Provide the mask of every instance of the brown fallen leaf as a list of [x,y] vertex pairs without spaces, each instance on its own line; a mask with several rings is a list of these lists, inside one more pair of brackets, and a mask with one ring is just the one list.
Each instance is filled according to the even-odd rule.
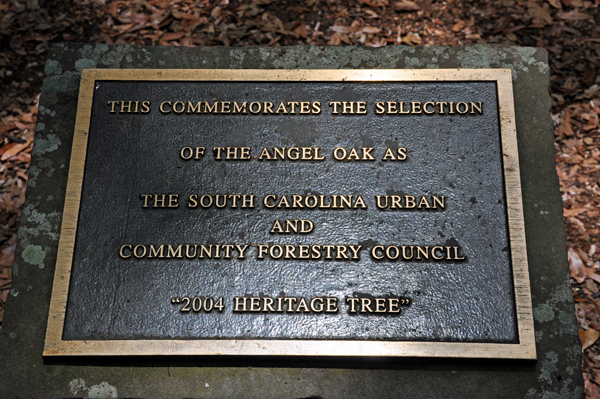
[[330,45],[339,45],[341,42],[342,41],[340,35],[336,32],[334,32],[334,33],[331,37],[328,43]]
[[115,1],[112,1],[107,8],[107,12],[113,17],[118,17],[118,12],[119,2]]
[[32,123],[33,121],[33,114],[31,113],[26,113],[19,115],[19,119],[24,123]]
[[402,38],[401,42],[410,45],[417,45],[421,44],[422,40],[420,36],[416,33],[408,33],[407,35]]
[[463,21],[461,20],[452,27],[452,29],[454,32],[458,32],[462,30],[466,25],[465,21]]
[[592,16],[586,13],[579,12],[575,11],[569,11],[571,12],[564,13],[560,13],[558,14],[560,18],[569,21],[575,21],[588,19],[592,18]]
[[404,0],[396,2],[394,4],[395,9],[399,11],[417,11],[421,9],[421,7],[414,2],[409,0]]
[[598,398],[600,395],[600,391],[599,387],[590,380],[586,379],[584,384],[585,392],[588,398]]
[[131,21],[138,24],[143,25],[144,25],[148,22],[148,18],[149,19],[147,15],[136,13],[131,16]]
[[134,23],[130,23],[128,24],[118,25],[113,27],[114,30],[118,31],[118,34],[123,34],[130,30],[135,24]]
[[9,159],[14,162],[27,163],[29,163],[31,159],[31,154],[27,153],[25,153],[24,151],[15,156],[14,156]]
[[577,253],[570,248],[568,250],[568,257],[570,268],[570,276],[579,283],[583,283],[587,276],[587,272],[585,271],[585,267],[581,259]]
[[379,5],[369,0],[361,0],[361,4],[362,3],[374,8],[379,8]]
[[568,249],[568,259],[570,267],[570,277],[579,283],[583,283],[586,278],[590,278],[597,282],[600,282],[600,275],[595,274],[593,268],[586,267],[580,256],[576,250],[570,247]]
[[307,28],[303,20],[302,22],[294,31],[295,34],[303,38],[306,38],[307,36]]
[[595,84],[585,90],[584,91],[583,95],[577,96],[580,97],[588,99],[591,99],[599,95],[600,95],[600,85],[596,84]]
[[29,140],[23,144],[19,144],[13,143],[15,145],[13,145],[5,151],[4,151],[0,160],[4,161],[16,155],[29,146],[33,140]]
[[213,19],[214,19],[218,18],[221,14],[222,8],[218,6],[217,6],[215,7],[214,7],[210,14]]
[[[528,7],[528,13],[531,18],[535,21],[542,21],[548,24],[552,24],[552,17],[549,10],[537,4],[534,0],[530,0],[527,5]],[[543,27],[543,22],[542,25],[538,27]]]
[[574,209],[564,209],[563,213],[564,217],[568,217],[577,216],[581,214],[586,212],[588,210],[585,208],[578,208]]
[[333,31],[339,34],[344,34],[349,33],[356,32],[360,30],[357,26],[348,26],[340,25],[336,25],[329,28]]
[[17,173],[17,177],[18,177],[24,180],[25,181],[29,180],[28,179],[28,176],[24,173],[22,171],[18,171]]
[[581,329],[580,327],[579,332],[580,339],[582,343],[582,350],[585,350],[591,346],[597,341],[600,336],[600,331],[598,331],[592,328],[588,328],[587,330]]
[[16,143],[11,143],[0,147],[0,155],[6,153],[6,152],[11,150],[14,147],[20,144],[18,143],[14,142]]
[[170,41],[179,39],[185,36],[186,36],[187,32],[183,31],[179,32],[173,33],[166,33],[162,38],[162,40],[166,41]]
[[565,111],[565,115],[564,120],[561,124],[559,128],[561,133],[565,135],[566,136],[572,136],[573,134],[571,123],[571,117],[570,112],[568,108],[566,108]]
[[363,33],[372,34],[376,34],[380,32],[381,32],[381,28],[374,27],[370,26],[367,26],[361,29]]
[[374,11],[370,9],[365,8],[362,10],[366,15],[367,13],[369,17],[377,19],[380,18],[380,15],[375,12]]
[[21,130],[24,131],[26,128],[27,130],[27,125],[24,124],[18,121],[14,121],[15,126]]
[[181,14],[181,18],[190,21],[199,21],[200,17],[194,14]]
[[4,289],[0,290],[0,303],[5,303],[8,296],[9,290],[10,292],[10,285],[8,285],[8,289]]

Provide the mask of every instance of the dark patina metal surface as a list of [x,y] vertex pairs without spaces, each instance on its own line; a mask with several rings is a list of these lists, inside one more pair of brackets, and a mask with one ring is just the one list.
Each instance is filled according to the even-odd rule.
[[[96,84],[64,339],[235,338],[366,339],[483,342],[517,342],[516,322],[507,233],[496,88],[493,82],[332,83],[328,82],[100,82]],[[256,247],[249,249],[245,260],[159,259],[122,259],[117,255],[121,245],[257,244],[362,245],[360,261],[256,259]],[[161,114],[157,108],[162,101],[214,101],[259,102],[320,101],[323,111],[318,115],[277,115]],[[311,314],[233,313],[233,296],[337,296],[340,310],[337,314]],[[326,161],[215,161],[212,147],[248,146],[256,157],[264,147],[320,147]],[[267,195],[361,195],[369,209],[324,210],[266,209],[261,200]],[[484,114],[376,115],[373,108],[377,101],[433,101],[483,101]],[[460,246],[467,261],[375,261],[368,253],[374,245]],[[345,296],[373,296],[399,295],[413,302],[398,315],[348,315]],[[446,196],[446,210],[381,210],[376,208],[375,195],[426,196]],[[255,209],[188,209],[188,195],[255,194]],[[185,296],[223,297],[227,308],[222,312],[181,314],[170,298]],[[316,224],[313,233],[302,235],[269,234],[275,220],[308,219]],[[108,100],[151,101],[153,110],[147,114],[110,114]],[[179,194],[179,209],[143,209],[141,194]],[[335,161],[331,155],[335,147],[356,148],[373,147],[374,161]],[[333,115],[328,101],[367,101],[368,115]],[[207,154],[201,161],[183,160],[179,155],[182,147],[206,146]],[[407,147],[408,159],[401,162],[381,161],[387,148]]]

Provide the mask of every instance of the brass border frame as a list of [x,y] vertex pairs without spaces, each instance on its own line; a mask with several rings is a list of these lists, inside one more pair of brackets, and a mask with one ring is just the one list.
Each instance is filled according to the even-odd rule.
[[[536,351],[526,247],[514,108],[511,69],[437,69],[415,70],[257,70],[178,69],[174,70],[132,69],[84,69],[82,73],[70,167],[44,351],[44,356],[82,356],[151,355],[235,355],[330,356],[434,357],[536,359]],[[497,85],[510,244],[511,248],[519,340],[519,344],[392,341],[343,340],[245,340],[241,339],[219,340],[202,339],[192,340],[62,340],[63,330],[82,185],[94,87],[96,80],[195,81],[343,81],[370,82],[393,81],[495,81]]]

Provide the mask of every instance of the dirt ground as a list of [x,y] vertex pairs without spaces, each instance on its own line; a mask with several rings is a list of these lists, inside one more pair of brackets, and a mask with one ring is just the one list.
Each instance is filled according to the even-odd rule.
[[600,0],[478,0],[467,2],[456,1],[332,0],[279,1],[269,0],[240,1],[178,0],[53,0],[0,0],[0,322],[11,287],[11,271],[16,243],[16,234],[25,192],[45,59],[51,44],[68,41],[150,45],[194,46],[224,46],[361,45],[375,47],[394,45],[458,45],[474,43],[491,43],[543,47],[548,51],[551,70],[552,117],[555,124],[555,143],[557,168],[564,207],[564,218],[568,239],[568,251],[575,308],[584,350],[583,365],[587,398],[600,397],[600,175]]

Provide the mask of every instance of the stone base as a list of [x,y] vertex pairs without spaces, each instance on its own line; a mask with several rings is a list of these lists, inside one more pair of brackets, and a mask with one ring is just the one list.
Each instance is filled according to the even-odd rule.
[[[237,48],[195,48],[88,45],[56,45],[50,52],[39,113],[27,197],[19,232],[19,242],[13,268],[14,279],[0,336],[0,397],[49,397],[237,398],[302,397],[343,398],[355,397],[396,398],[579,398],[583,395],[581,353],[570,288],[562,207],[554,161],[553,132],[549,111],[551,102],[548,92],[549,71],[546,52],[541,49],[487,46],[412,48],[400,46],[377,49],[349,47]],[[172,358],[46,358],[42,357],[75,120],[80,72],[82,68],[472,68],[511,68],[513,73],[516,115],[526,231],[537,346],[537,362],[489,360],[406,359]]]

